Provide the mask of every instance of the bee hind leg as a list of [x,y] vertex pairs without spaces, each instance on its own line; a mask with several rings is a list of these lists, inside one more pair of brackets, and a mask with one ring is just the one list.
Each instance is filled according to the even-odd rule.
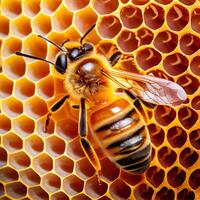
[[81,101],[80,109],[79,122],[79,129],[80,143],[85,155],[89,161],[96,171],[97,176],[98,180],[98,183],[101,184],[100,174],[101,166],[97,155],[92,145],[87,138],[88,131],[87,126],[87,115],[85,105],[85,98],[82,98]]

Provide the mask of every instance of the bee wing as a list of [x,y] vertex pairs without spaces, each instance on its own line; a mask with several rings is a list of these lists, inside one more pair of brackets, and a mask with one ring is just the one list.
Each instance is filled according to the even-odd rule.
[[105,73],[109,76],[116,80],[119,85],[126,89],[130,92],[135,96],[146,102],[154,104],[165,104],[175,106],[179,105],[188,98],[183,88],[177,84],[171,81],[147,75],[144,75],[127,72],[116,70],[106,70]]

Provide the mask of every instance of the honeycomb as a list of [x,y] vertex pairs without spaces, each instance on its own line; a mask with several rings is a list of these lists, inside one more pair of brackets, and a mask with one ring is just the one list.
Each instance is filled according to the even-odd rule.
[[[65,0],[36,0],[32,1],[18,0],[0,0],[0,48],[1,52],[0,63],[0,199],[43,200],[47,199],[58,200],[77,199],[86,200],[90,199],[107,200],[111,199],[150,200],[200,200],[200,157],[200,92],[199,88],[200,64],[200,1],[196,0]],[[123,70],[145,74],[149,74],[171,80],[182,86],[188,95],[188,99],[181,106],[173,107],[159,105],[148,111],[150,119],[147,125],[150,134],[152,145],[152,160],[149,169],[143,175],[127,174],[119,169],[107,159],[99,148],[95,147],[101,162],[102,170],[101,174],[102,184],[98,184],[94,169],[84,155],[79,143],[77,131],[78,112],[71,109],[68,103],[53,115],[48,131],[44,133],[43,128],[47,112],[51,105],[65,93],[62,76],[56,72],[54,68],[43,62],[16,56],[13,52],[20,51],[54,61],[59,50],[36,36],[40,34],[47,37],[58,44],[69,38],[76,41],[96,22],[95,30],[88,35],[87,40],[95,44],[99,52],[107,56],[112,51],[113,46],[132,58],[120,63],[119,67]]]

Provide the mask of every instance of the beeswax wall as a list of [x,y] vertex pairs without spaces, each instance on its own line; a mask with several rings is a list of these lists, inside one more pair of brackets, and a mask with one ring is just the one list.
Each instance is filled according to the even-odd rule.
[[[0,7],[0,137],[0,199],[41,200],[49,199],[56,200],[85,200],[92,199],[107,200],[111,199],[118,200],[126,199],[139,200],[200,200],[200,194],[200,92],[199,88],[200,64],[200,1],[196,0],[43,0],[0,0]],[[130,175],[121,171],[102,154],[101,150],[97,149],[102,164],[102,183],[99,185],[93,168],[85,157],[78,141],[77,128],[77,121],[78,113],[70,108],[68,103],[53,116],[47,133],[44,133],[43,128],[48,108],[60,97],[65,93],[63,85],[63,76],[59,75],[49,64],[43,62],[16,56],[14,51],[20,51],[50,60],[54,63],[57,49],[36,36],[40,34],[59,44],[68,38],[72,40],[77,40],[95,23],[97,24],[94,30],[86,39],[96,45],[99,52],[108,55],[112,50],[113,43],[122,53],[131,55],[136,66],[129,60],[120,63],[119,67],[124,70],[157,76],[171,80],[181,85],[185,90],[188,96],[187,102],[177,107],[173,107],[159,105],[149,113],[150,118],[148,127],[152,143],[152,161],[150,167],[144,175]]]

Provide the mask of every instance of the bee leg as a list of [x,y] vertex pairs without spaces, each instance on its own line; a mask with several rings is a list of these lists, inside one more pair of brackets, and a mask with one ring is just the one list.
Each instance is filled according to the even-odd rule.
[[48,124],[49,126],[50,118],[52,113],[50,112],[55,112],[56,111],[64,104],[65,100],[69,98],[69,95],[67,95],[63,97],[56,102],[51,108],[47,115],[44,128],[44,132],[47,132]]
[[85,105],[85,98],[81,98],[80,112],[79,119],[79,129],[80,143],[85,155],[89,161],[96,171],[99,184],[101,183],[100,177],[99,172],[100,174],[101,166],[98,157],[92,145],[87,138],[88,131],[87,126],[87,115]]
[[113,66],[118,62],[122,55],[120,52],[118,52],[114,53],[110,58],[109,61],[111,65],[112,66]]

